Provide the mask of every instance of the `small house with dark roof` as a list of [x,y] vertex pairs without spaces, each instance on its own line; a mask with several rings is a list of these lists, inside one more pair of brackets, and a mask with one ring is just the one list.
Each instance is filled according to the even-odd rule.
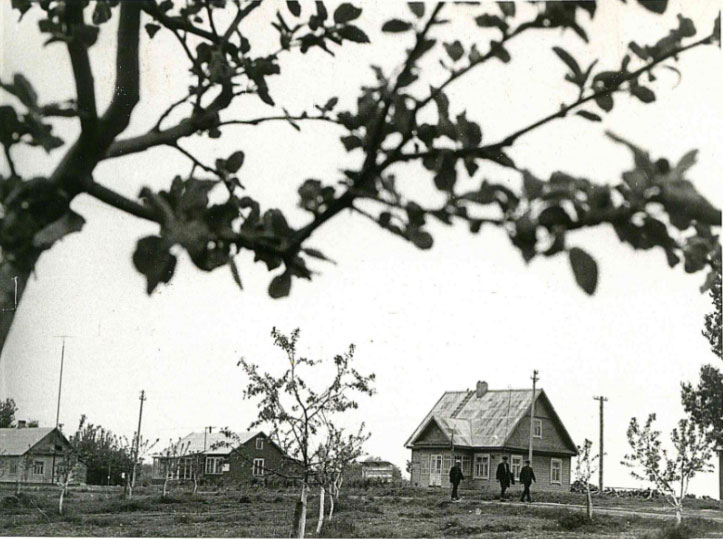
[[[193,432],[182,438],[176,446],[182,448],[181,455],[172,455],[167,449],[153,456],[153,468],[152,479],[157,482],[164,480],[167,474],[171,480],[192,480],[196,469],[198,479],[202,478],[208,481],[241,483],[263,481],[276,472],[281,472],[288,467],[290,461],[278,445],[261,431],[250,431],[229,437],[224,432]],[[171,465],[170,460],[178,460]]]
[[375,457],[371,457],[361,462],[361,473],[362,479],[367,481],[388,482],[392,482],[394,478],[394,464]]
[[[70,443],[58,428],[25,427],[23,422],[19,422],[19,426],[14,428],[0,428],[0,483],[15,483],[50,484],[58,482],[60,469],[67,453],[71,451]],[[79,463],[72,470],[71,483],[84,483],[87,471],[86,465]]]
[[[449,471],[453,462],[459,462],[465,478],[461,486],[469,488],[497,488],[495,471],[503,456],[507,456],[511,471],[517,480],[522,466],[528,455],[531,423],[530,418],[533,398],[531,389],[489,390],[486,382],[478,382],[475,390],[445,392],[404,444],[411,452],[411,483],[417,487],[449,486]],[[537,479],[535,489],[567,491],[571,487],[571,458],[577,454],[577,448],[544,391],[538,388],[534,393],[533,442],[533,454],[532,465]]]

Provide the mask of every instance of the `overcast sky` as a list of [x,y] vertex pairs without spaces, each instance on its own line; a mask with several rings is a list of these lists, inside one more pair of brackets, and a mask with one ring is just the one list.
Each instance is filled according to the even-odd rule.
[[[570,241],[594,255],[602,269],[597,294],[588,298],[576,285],[564,256],[526,263],[501,232],[489,229],[474,237],[462,226],[431,225],[436,245],[425,253],[355,216],[341,214],[309,241],[339,263],[315,266],[322,273],[309,282],[295,282],[290,298],[272,301],[265,292],[271,275],[244,253],[238,261],[246,290],[239,291],[226,268],[203,274],[183,255],[172,283],[147,296],[144,280],[129,260],[139,237],[155,232],[155,227],[81,195],[72,206],[87,219],[86,227],[43,255],[23,299],[0,364],[0,398],[14,397],[22,418],[37,418],[44,427],[54,425],[61,341],[56,335],[72,335],[67,341],[61,419],[70,433],[82,414],[117,433],[131,435],[136,427],[140,390],[146,391],[142,434],[164,441],[210,425],[244,429],[255,417],[255,404],[241,399],[245,380],[236,363],[241,355],[272,371],[283,367],[283,357],[271,346],[270,328],[302,329],[302,347],[313,357],[329,357],[355,342],[359,370],[377,373],[377,396],[364,399],[349,423],[365,420],[372,434],[366,450],[403,466],[410,456],[403,443],[444,391],[472,388],[477,380],[486,380],[492,389],[529,387],[533,368],[576,443],[599,437],[596,395],[606,395],[606,484],[614,486],[637,485],[619,463],[626,449],[625,431],[630,418],[656,412],[666,433],[681,415],[680,380],[696,380],[700,364],[716,361],[700,331],[711,300],[697,291],[704,275],[668,269],[662,250],[642,253],[620,244],[611,228],[575,233]],[[654,84],[658,102],[647,106],[622,96],[600,124],[575,117],[548,125],[519,140],[510,154],[518,164],[544,178],[557,169],[602,182],[616,182],[632,162],[628,151],[603,136],[607,128],[674,162],[691,148],[699,148],[699,163],[689,172],[698,189],[721,206],[720,97],[723,93],[720,50],[709,46],[681,56],[682,81],[671,71],[662,71]],[[676,24],[675,15],[682,11],[707,35],[720,6],[715,3],[672,3],[665,17],[651,15],[633,3],[603,2],[590,29],[589,46],[571,33],[532,33],[509,46],[512,64],[491,62],[449,90],[454,115],[464,110],[481,124],[486,142],[497,140],[547,114],[575,96],[575,88],[562,80],[566,69],[549,48],[560,43],[585,65],[599,57],[601,68],[617,68],[629,41],[654,42]],[[305,178],[338,179],[340,169],[358,165],[358,156],[344,153],[337,126],[305,125],[301,134],[286,125],[268,124],[258,128],[230,127],[221,140],[195,139],[182,142],[208,162],[242,148],[247,157],[240,179],[262,206],[284,208],[298,227],[309,218],[295,207],[297,187]],[[373,80],[370,63],[389,68],[401,62],[412,36],[380,35],[381,22],[397,13],[408,17],[406,6],[366,2],[361,22],[374,45],[345,45],[334,58],[315,52],[284,59],[281,76],[268,79],[275,100],[294,114],[339,95],[342,109],[355,101],[358,87]],[[36,87],[42,103],[75,96],[67,52],[60,43],[41,49],[33,11],[21,22],[1,3],[2,80],[22,71]],[[173,38],[161,31],[152,42],[142,35],[142,103],[135,110],[129,134],[145,132],[169,102],[184,96],[186,61]],[[100,164],[95,179],[133,198],[144,185],[159,189],[191,168],[187,160],[172,149],[162,148]],[[107,25],[91,55],[100,103],[107,103],[112,91],[115,34]],[[458,22],[438,33],[484,47],[494,32],[477,29],[472,20],[482,8],[447,6],[448,15]],[[17,166],[23,176],[47,175],[63,152],[16,151]],[[398,171],[411,192],[427,197],[431,177],[417,168]],[[253,118],[273,111],[248,98],[224,117]],[[268,25],[257,23],[247,31],[260,50],[277,45]],[[486,164],[477,175],[517,185],[520,175]],[[693,481],[693,492],[717,496],[716,476],[711,473]],[[56,129],[70,141],[79,131],[73,120],[61,120]],[[432,66],[425,80],[437,84],[443,75]],[[267,20],[271,8],[254,12],[254,21]]]

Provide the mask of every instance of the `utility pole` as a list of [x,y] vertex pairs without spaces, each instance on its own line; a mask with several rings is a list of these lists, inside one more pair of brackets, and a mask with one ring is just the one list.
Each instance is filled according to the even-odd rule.
[[[61,358],[60,367],[59,384],[57,404],[56,411],[56,417],[55,428],[58,429],[60,425],[59,420],[60,406],[61,402],[62,384],[63,377],[64,361],[65,341],[68,335],[60,335],[55,338],[62,338]],[[55,449],[55,443],[53,447],[52,470],[51,481],[55,481],[55,466],[56,462]]]
[[142,390],[140,396],[140,408],[139,413],[138,426],[135,443],[134,455],[131,478],[131,487],[135,485],[136,468],[139,455],[141,426],[143,409],[143,404],[146,399],[144,390]]
[[533,451],[533,445],[534,423],[535,404],[536,388],[536,384],[539,379],[538,374],[538,370],[535,369],[533,372],[532,381],[533,382],[532,389],[532,394],[530,412],[530,421],[529,444],[528,459],[532,463]]
[[604,404],[609,398],[602,396],[597,396],[593,399],[599,401],[599,493],[602,494],[604,485],[603,480],[603,468],[604,446],[604,439],[603,435],[604,429]]

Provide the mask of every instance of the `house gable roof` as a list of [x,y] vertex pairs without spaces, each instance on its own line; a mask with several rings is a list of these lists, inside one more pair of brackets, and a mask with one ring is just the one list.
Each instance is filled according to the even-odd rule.
[[[246,443],[260,434],[264,435],[263,431],[249,431],[237,434],[237,438],[227,436],[222,432],[209,433],[197,432],[193,432],[180,439],[180,447],[184,448],[186,454],[190,455],[194,454],[217,455],[229,456],[232,452],[234,447],[237,447]],[[162,456],[164,452],[160,452],[157,456]]]
[[[510,436],[524,417],[528,416],[532,401],[532,391],[528,389],[510,389],[506,390],[489,390],[477,399],[475,391],[446,391],[405,443],[409,449],[420,437],[430,423],[435,422],[446,437],[457,446],[497,448],[504,448]],[[542,397],[552,412],[553,419],[560,427],[564,439],[570,450],[574,451],[575,446],[548,398],[541,388],[535,391],[535,402]]]
[[[47,436],[58,429],[45,427],[30,427],[26,428],[0,428],[0,455],[5,456],[21,456],[25,454],[42,441]],[[61,432],[56,432],[67,445],[67,440]]]

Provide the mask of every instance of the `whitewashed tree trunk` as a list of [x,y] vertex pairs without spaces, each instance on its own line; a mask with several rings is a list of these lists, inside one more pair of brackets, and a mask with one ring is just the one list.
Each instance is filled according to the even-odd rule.
[[162,496],[164,499],[167,495],[168,491],[168,484],[169,478],[168,480],[168,475],[167,473],[163,483]]
[[333,494],[329,496],[329,506],[330,504],[328,516],[328,521],[331,522],[334,512],[334,503],[335,495]]
[[316,530],[316,534],[319,535],[322,529],[324,521],[325,505],[325,488],[321,485],[319,496],[319,513],[317,525]]
[[307,505],[308,488],[308,487],[305,481],[302,485],[301,497],[297,503],[297,511],[295,511],[297,518],[295,524],[295,529],[294,531],[298,539],[304,539],[305,535]]
[[676,526],[680,526],[682,522],[682,508],[679,502],[675,507],[675,518]]
[[197,493],[198,487],[198,477],[197,473],[194,472],[193,475],[193,487],[192,494],[194,497]]
[[61,489],[60,498],[59,496],[58,512],[61,516],[63,513],[63,508],[64,498],[66,491],[66,486],[65,483]]

